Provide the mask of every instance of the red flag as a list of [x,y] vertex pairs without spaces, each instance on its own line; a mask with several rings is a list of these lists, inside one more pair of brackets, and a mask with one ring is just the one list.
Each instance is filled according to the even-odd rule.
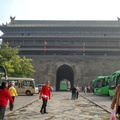
[[82,51],[85,52],[85,47],[82,47]]
[[46,50],[46,46],[44,46],[44,53]]
[[44,41],[44,45],[48,44],[46,43],[48,42]]
[[7,45],[9,45],[9,42],[6,42]]

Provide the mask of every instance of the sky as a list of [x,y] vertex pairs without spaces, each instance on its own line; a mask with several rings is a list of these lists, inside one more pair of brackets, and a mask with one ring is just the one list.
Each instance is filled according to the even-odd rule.
[[0,25],[2,25],[2,23],[9,23],[10,21],[10,16],[15,17],[13,16],[17,17],[14,19],[19,20],[117,20],[117,17],[120,17],[120,0],[0,0]]

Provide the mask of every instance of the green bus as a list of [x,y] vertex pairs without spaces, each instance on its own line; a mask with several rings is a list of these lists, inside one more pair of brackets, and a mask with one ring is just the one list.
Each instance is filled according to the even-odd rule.
[[[105,79],[107,77],[105,76],[97,76],[99,77],[95,79],[91,82],[93,82],[94,92],[96,94],[106,94],[104,93],[105,89],[107,89],[106,85],[107,87],[107,83]],[[108,88],[108,90],[107,93],[109,90]]]
[[108,76],[101,76],[100,81],[99,79],[98,89],[98,93],[102,95],[109,95],[109,81]]
[[97,82],[98,78],[97,78],[93,80],[92,80],[91,84],[93,93],[98,93],[98,89]]
[[118,84],[120,84],[120,71],[115,71],[117,72],[113,72],[115,73],[109,76],[109,85],[110,85],[109,89],[109,93],[110,97],[113,97],[114,95],[115,89]]
[[67,79],[64,79],[60,81],[60,89],[61,91],[65,91],[70,90],[70,86],[71,88],[70,83]]
[[98,76],[97,78],[92,81],[93,92],[96,94],[97,92],[98,94],[98,88],[100,81],[101,76]]

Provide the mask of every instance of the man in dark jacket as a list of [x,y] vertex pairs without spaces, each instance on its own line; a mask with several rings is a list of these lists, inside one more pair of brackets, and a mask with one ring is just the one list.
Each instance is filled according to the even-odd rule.
[[74,84],[71,88],[72,95],[72,99],[76,99],[76,94],[77,90]]

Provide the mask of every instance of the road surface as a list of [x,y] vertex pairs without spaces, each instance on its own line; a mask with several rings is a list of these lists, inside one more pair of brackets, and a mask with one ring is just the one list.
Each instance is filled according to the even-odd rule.
[[[92,102],[89,100],[85,98],[88,96],[90,100],[90,97],[95,99],[99,102],[103,103],[104,104],[102,101],[107,101],[106,97],[102,97],[101,95],[102,102],[99,97],[92,94],[91,93],[86,95],[86,97],[80,96],[79,97],[79,98],[75,100],[71,100],[71,93],[69,92],[53,92],[52,98],[48,101],[47,110],[48,114],[41,114],[40,112],[40,108],[42,104],[42,100],[41,99],[37,100],[26,106],[22,107],[22,108],[15,111],[11,113],[6,115],[6,120],[42,120],[109,120],[110,115],[109,111],[105,110],[105,109],[98,106],[99,105],[94,104],[95,100],[94,102]],[[95,98],[98,97],[98,100]],[[111,102],[111,100],[108,101]],[[81,94],[83,94],[82,92]]]

